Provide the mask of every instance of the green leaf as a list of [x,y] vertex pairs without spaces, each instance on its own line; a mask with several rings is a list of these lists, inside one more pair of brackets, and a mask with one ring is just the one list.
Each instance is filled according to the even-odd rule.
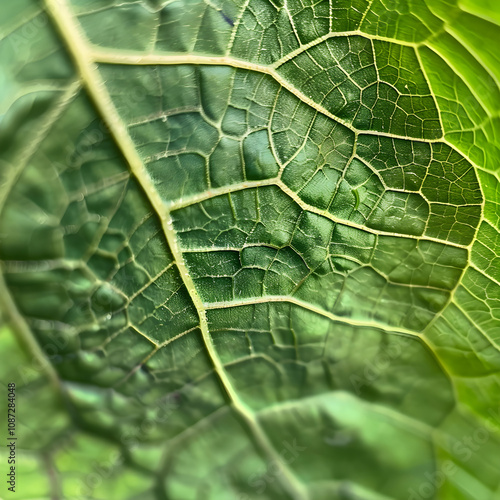
[[[2,384],[16,383],[16,499],[166,500],[494,500],[500,498],[500,376],[500,238],[499,163],[500,57],[494,44],[500,35],[500,8],[491,0],[349,0],[272,2],[267,0],[124,0],[1,0],[0,41],[0,295],[7,327],[0,330]],[[1,428],[7,432],[7,399],[1,397]],[[9,448],[3,447],[1,461],[6,472]]]

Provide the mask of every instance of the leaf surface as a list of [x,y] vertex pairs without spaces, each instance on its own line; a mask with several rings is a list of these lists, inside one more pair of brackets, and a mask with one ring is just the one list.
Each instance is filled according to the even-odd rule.
[[331,500],[384,500],[395,499],[494,500],[500,498],[499,311],[500,302],[498,169],[499,151],[500,60],[490,44],[499,38],[499,11],[492,2],[451,1],[219,1],[4,0],[0,34],[0,244],[2,303],[13,330],[28,349],[21,351],[6,328],[0,335],[6,380],[17,382],[19,397],[19,498],[186,500]]

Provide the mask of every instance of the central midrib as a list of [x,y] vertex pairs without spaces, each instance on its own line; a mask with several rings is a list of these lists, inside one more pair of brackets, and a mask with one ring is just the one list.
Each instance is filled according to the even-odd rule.
[[260,452],[280,469],[278,477],[284,488],[294,500],[308,500],[308,495],[306,490],[284,463],[252,413],[239,398],[227,375],[215,349],[209,332],[205,309],[191,277],[185,265],[181,251],[178,245],[170,212],[161,198],[148,174],[128,132],[110,98],[103,81],[98,72],[96,64],[81,33],[81,29],[64,0],[43,0],[76,65],[86,89],[128,164],[161,221],[162,228],[184,284],[198,313],[203,340],[216,372],[235,412],[249,429]]

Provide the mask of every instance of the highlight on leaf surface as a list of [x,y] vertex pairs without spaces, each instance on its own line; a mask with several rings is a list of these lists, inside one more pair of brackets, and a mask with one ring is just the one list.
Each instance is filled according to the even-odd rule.
[[17,439],[13,466],[8,446],[1,451],[3,498],[89,500],[491,500],[500,499],[500,245],[499,164],[500,56],[495,48],[500,39],[500,7],[490,0],[87,0],[0,0],[0,301],[2,308],[0,371],[5,393],[15,384],[15,420],[5,394],[0,401],[2,429]]

